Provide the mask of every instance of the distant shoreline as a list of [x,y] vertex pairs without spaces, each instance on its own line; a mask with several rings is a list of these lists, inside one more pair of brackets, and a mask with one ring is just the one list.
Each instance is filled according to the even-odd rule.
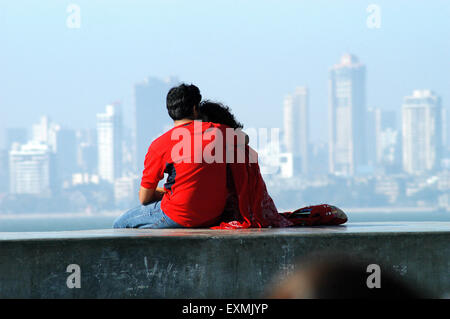
[[23,219],[38,218],[36,219],[43,218],[53,218],[88,217],[107,217],[118,216],[124,211],[103,211],[105,212],[86,213],[82,212],[76,213],[0,213],[0,219]]
[[439,207],[367,207],[365,208],[343,208],[344,212],[355,213],[426,213],[437,212],[450,213],[444,209]]
[[[435,213],[450,214],[450,211],[437,207],[360,207],[358,208],[342,208],[344,212],[351,214],[370,214],[374,213],[383,214],[403,214],[426,213]],[[29,219],[34,218],[38,219],[43,218],[58,218],[101,217],[108,217],[119,216],[124,210],[117,210],[115,211],[106,211],[86,213],[85,212],[59,213],[0,213],[0,219]],[[279,212],[292,211],[296,209],[279,209]]]

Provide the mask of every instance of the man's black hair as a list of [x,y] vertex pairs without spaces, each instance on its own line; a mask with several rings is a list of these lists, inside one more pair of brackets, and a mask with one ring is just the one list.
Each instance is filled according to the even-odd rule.
[[166,102],[167,109],[170,117],[174,120],[189,119],[193,119],[194,111],[194,107],[199,105],[202,97],[200,91],[198,87],[194,85],[181,84],[181,85],[174,87],[170,89],[167,95]]
[[198,114],[198,119],[201,119],[202,121],[223,124],[235,129],[239,128],[242,129],[243,125],[237,121],[234,115],[230,111],[229,107],[217,102],[213,102],[207,100],[200,103],[199,107],[197,108]]

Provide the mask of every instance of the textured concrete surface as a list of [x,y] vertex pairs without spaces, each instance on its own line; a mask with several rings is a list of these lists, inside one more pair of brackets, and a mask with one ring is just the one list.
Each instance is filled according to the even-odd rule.
[[[345,226],[323,227],[306,227],[279,229],[225,230],[194,229],[146,230],[108,230],[30,233],[0,232],[0,298],[256,298],[261,297],[275,276],[283,277],[293,272],[298,267],[297,260],[313,252],[326,252],[341,253],[343,258],[350,256],[378,264],[384,269],[396,272],[413,284],[440,296],[448,296],[450,292],[450,222],[418,222],[414,223],[350,223]],[[78,264],[81,270],[81,288],[68,288],[66,282],[69,274],[66,270],[69,264]]]

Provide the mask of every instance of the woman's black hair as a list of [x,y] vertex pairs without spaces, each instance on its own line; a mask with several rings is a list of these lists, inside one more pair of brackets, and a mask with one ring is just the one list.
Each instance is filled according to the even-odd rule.
[[237,121],[235,117],[231,112],[229,107],[218,102],[214,102],[207,100],[200,103],[197,109],[198,119],[206,122],[210,122],[227,125],[228,126],[235,129],[242,129],[244,125]]

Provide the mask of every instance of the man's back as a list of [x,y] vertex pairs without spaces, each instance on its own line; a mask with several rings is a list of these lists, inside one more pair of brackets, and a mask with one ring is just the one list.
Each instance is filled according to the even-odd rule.
[[[155,140],[150,146],[145,161],[141,186],[148,189],[155,188],[166,172],[169,175],[164,186],[165,192],[161,204],[162,211],[175,222],[186,227],[209,226],[217,222],[224,209],[227,194],[226,181],[226,161],[205,161],[203,154],[211,154],[211,141],[206,138],[205,131],[219,130],[225,137],[226,126],[206,122],[192,121],[173,128]],[[225,154],[223,144],[219,144],[213,152],[220,150]]]

